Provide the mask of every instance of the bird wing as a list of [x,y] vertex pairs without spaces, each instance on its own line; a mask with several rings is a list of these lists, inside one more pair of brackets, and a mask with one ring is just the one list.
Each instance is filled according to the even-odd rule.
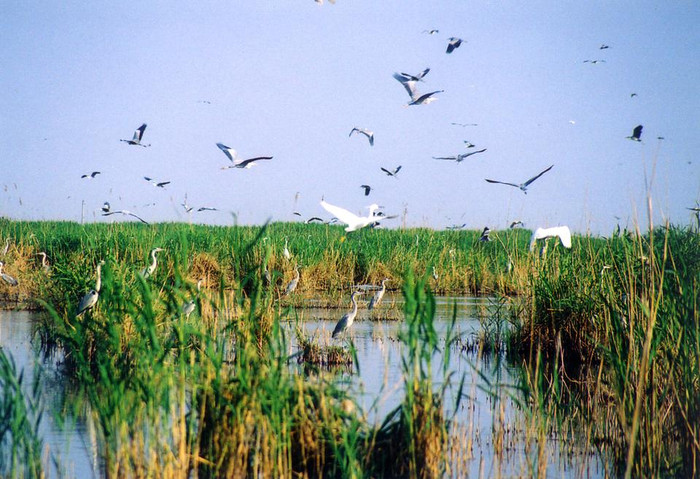
[[262,156],[260,157],[256,157],[244,160],[238,160],[234,161],[234,166],[238,168],[248,168],[252,166],[253,166],[254,162],[261,160],[269,160],[273,158],[272,156],[266,157],[268,156]]
[[411,104],[420,104],[424,102],[429,98],[434,95],[438,93],[444,92],[444,90],[437,90],[439,91],[435,91],[428,93],[422,95],[413,101]]
[[394,170],[393,175],[395,175],[401,170],[402,166],[400,165]]
[[448,157],[432,157],[433,159],[442,160],[450,160],[454,161],[458,159],[458,157],[456,156],[450,156]]
[[362,218],[341,207],[333,205],[321,200],[320,204],[325,210],[340,220],[340,221],[349,225],[351,224],[355,224],[362,221]]
[[158,187],[162,187],[161,188],[165,186],[166,185],[172,183],[169,181],[165,181],[167,182],[162,182],[156,183],[157,188]]
[[394,176],[392,175],[395,174],[390,171],[382,167],[379,168],[388,175],[390,176]]
[[147,126],[148,125],[144,123],[136,130],[133,137],[133,141],[138,143],[139,142],[140,142]]
[[522,185],[527,186],[533,182],[545,173],[552,169],[553,165],[550,166],[535,176],[527,180],[527,181]]
[[361,189],[362,187],[364,190],[364,195],[367,196],[368,196],[371,190],[371,186],[367,185],[361,185]]
[[231,162],[235,162],[238,156],[237,151],[221,143],[216,143],[217,147],[219,147],[228,158]]
[[519,188],[519,185],[513,184],[513,183],[498,181],[496,180],[486,179],[487,182],[492,183],[503,184]]
[[641,136],[643,127],[642,125],[638,125],[638,126],[634,128],[632,137],[639,139]]
[[397,80],[403,85],[412,100],[414,100],[417,95],[417,91],[415,86],[416,82],[408,79],[397,73],[392,76]]
[[463,157],[463,159],[476,154],[481,153],[486,151],[486,149],[482,149],[482,150],[475,151],[459,155]]

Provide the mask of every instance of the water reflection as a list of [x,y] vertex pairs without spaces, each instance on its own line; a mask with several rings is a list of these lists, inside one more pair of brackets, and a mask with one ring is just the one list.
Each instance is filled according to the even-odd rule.
[[[469,398],[462,401],[456,413],[456,436],[460,442],[462,454],[451,459],[458,477],[467,474],[471,477],[528,476],[536,472],[532,457],[537,458],[537,444],[530,444],[522,425],[527,422],[517,404],[518,393],[515,387],[519,377],[519,370],[503,361],[501,355],[482,359],[476,354],[465,354],[457,347],[451,351],[449,366],[453,388],[448,391],[446,407],[448,414],[454,412],[456,386],[464,375],[465,379],[464,392]],[[357,394],[357,401],[372,421],[381,421],[403,398],[403,383],[401,365],[402,344],[397,340],[403,321],[371,321],[364,302],[349,333],[357,351],[359,374],[346,374]],[[52,363],[43,362],[41,379],[43,402],[47,409],[41,427],[42,438],[59,466],[51,465],[50,476],[87,478],[96,476],[98,471],[93,435],[82,421],[71,420],[63,425],[60,418],[75,417],[74,408],[67,396],[64,382]],[[456,313],[456,331],[465,338],[477,334],[481,328],[480,318],[486,317],[495,304],[488,298],[454,297],[437,297],[436,304],[435,328],[443,339]],[[27,391],[31,384],[36,364],[35,355],[30,341],[33,313],[0,311],[0,346],[15,359],[18,369],[25,371]],[[290,355],[297,352],[295,332],[299,327],[305,337],[315,337],[322,344],[347,345],[347,339],[331,340],[331,333],[337,321],[347,309],[319,309],[309,308],[295,312],[296,320],[284,324],[289,338]],[[604,477],[606,471],[600,458],[579,454],[571,458],[562,456],[557,440],[547,440],[544,458],[547,462],[546,473],[548,477]],[[393,304],[395,316],[400,316],[401,296],[386,296],[378,314]],[[436,384],[443,384],[441,364],[442,352],[437,352],[433,360],[433,376]]]

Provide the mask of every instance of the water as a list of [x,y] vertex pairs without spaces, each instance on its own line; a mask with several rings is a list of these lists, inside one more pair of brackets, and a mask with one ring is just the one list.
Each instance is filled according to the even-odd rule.
[[[454,372],[450,382],[454,387],[448,391],[445,407],[449,415],[454,411],[456,385],[464,375],[465,381],[464,393],[470,398],[463,400],[455,415],[461,440],[473,444],[465,456],[453,458],[458,477],[466,473],[471,477],[533,475],[532,462],[537,458],[537,443],[529,444],[521,427],[525,423],[523,413],[516,405],[519,370],[497,357],[488,359],[479,359],[478,355],[464,353],[458,348],[453,348],[448,369]],[[357,351],[360,374],[348,374],[357,399],[370,421],[380,421],[401,402],[403,395],[401,361],[402,345],[397,339],[403,321],[369,321],[369,312],[361,305],[358,316],[349,332]],[[46,410],[41,426],[42,438],[53,459],[49,476],[76,477],[86,478],[98,476],[97,459],[90,429],[83,422],[72,420],[62,425],[62,418],[75,416],[65,412],[65,386],[53,363],[41,362],[41,384],[42,400]],[[0,346],[13,357],[18,369],[25,371],[25,387],[29,392],[37,360],[30,339],[33,313],[1,311],[0,316]],[[457,331],[465,338],[477,333],[481,327],[480,319],[494,306],[489,298],[454,297],[438,297],[435,328],[443,339],[452,321],[453,307],[457,307]],[[558,441],[552,439],[546,443],[547,477],[604,477],[605,470],[602,458],[580,451],[568,459],[561,453]],[[298,325],[307,337],[315,336],[321,344],[345,344],[347,339],[330,340],[330,334],[338,320],[348,309],[306,309],[297,311]],[[433,370],[436,387],[442,383],[441,352],[433,358]],[[291,322],[286,325],[290,338],[290,355],[297,351],[294,335],[295,324]],[[381,308],[401,301],[400,297],[387,295]],[[502,453],[495,453],[494,442],[503,442]]]

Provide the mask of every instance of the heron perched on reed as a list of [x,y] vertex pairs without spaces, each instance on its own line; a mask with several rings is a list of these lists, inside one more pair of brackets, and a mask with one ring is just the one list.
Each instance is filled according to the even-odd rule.
[[332,338],[335,338],[349,329],[352,325],[357,314],[358,309],[357,304],[355,297],[359,294],[363,294],[363,292],[359,290],[355,290],[351,296],[351,300],[353,307],[352,311],[349,312],[342,316],[336,325],[332,334]]
[[79,316],[89,309],[93,308],[96,304],[99,298],[99,294],[101,287],[101,268],[103,264],[104,266],[104,261],[100,261],[97,266],[96,273],[96,278],[95,287],[84,296],[79,303],[76,315]]
[[161,248],[158,247],[151,250],[150,255],[151,259],[151,263],[145,268],[141,271],[141,275],[145,278],[149,278],[155,271],[157,266],[157,259],[156,255],[158,252],[165,251]]

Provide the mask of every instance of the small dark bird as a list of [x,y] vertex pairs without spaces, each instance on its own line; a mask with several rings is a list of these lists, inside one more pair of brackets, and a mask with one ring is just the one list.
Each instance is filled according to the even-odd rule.
[[640,138],[642,133],[643,125],[637,125],[633,130],[633,132],[631,136],[625,137],[627,138],[634,141],[641,142],[641,138]]
[[120,141],[128,143],[130,145],[136,145],[144,147],[151,146],[147,145],[141,143],[147,124],[145,123],[138,128],[136,130],[132,139],[130,140],[121,139]]
[[362,128],[354,127],[351,131],[349,135],[350,137],[354,133],[362,134],[366,136],[368,138],[369,142],[369,143],[372,147],[374,143],[374,133],[371,131],[367,129]]
[[210,211],[218,211],[218,209],[213,207],[201,207],[196,210],[197,212]]
[[99,171],[93,171],[92,173],[88,174],[84,174],[80,177],[83,178],[93,178],[102,173]]
[[484,242],[490,242],[491,240],[489,234],[490,236],[490,229],[487,227],[485,227],[482,232],[479,241]]
[[600,50],[611,48],[606,44],[600,44],[602,45],[598,48],[600,49],[602,49]]
[[440,32],[439,31],[438,29],[432,29],[430,30],[423,30],[422,34],[423,33],[426,33],[430,35],[433,35]]
[[172,182],[169,181],[161,182],[157,182],[151,178],[149,177],[145,177],[144,175],[144,179],[152,184],[156,187],[164,188],[164,187]]
[[607,62],[604,60],[584,60],[583,63],[590,63],[592,64],[603,63]]
[[460,46],[463,41],[462,39],[455,37],[450,37],[448,43],[448,45],[446,51],[447,54],[451,54],[454,50]]
[[516,220],[511,223],[509,227],[511,229],[513,229],[519,226],[521,227],[525,225],[524,224],[522,221],[518,220]]
[[397,174],[400,170],[403,167],[400,165],[397,167],[392,171],[386,169],[382,167],[381,166],[381,170],[387,174],[389,176],[393,176],[391,177],[397,178]]
[[370,194],[371,189],[372,189],[370,185],[361,185],[361,189],[362,187],[364,190],[364,195],[367,196]]
[[630,96],[632,98],[636,97],[639,95],[636,93],[631,93]]
[[472,148],[476,146],[476,145],[467,140],[464,140],[465,148]]
[[492,183],[498,183],[507,185],[512,186],[518,188],[527,194],[527,187],[545,173],[552,169],[553,165],[550,166],[535,176],[529,179],[525,182],[520,184],[516,184],[505,182],[494,180],[486,179],[487,182]]

